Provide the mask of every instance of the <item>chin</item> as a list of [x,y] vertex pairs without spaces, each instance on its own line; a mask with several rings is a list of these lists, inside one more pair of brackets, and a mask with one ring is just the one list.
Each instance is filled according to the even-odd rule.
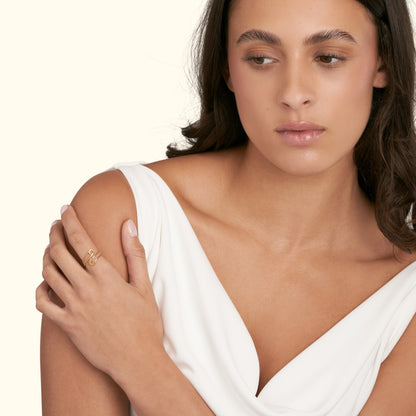
[[280,171],[285,174],[297,177],[304,177],[320,175],[327,173],[335,174],[335,172],[339,172],[343,175],[347,175],[355,169],[355,165],[353,159],[353,150],[352,145],[342,149],[325,146],[320,146],[305,148],[287,149],[283,148],[275,149],[269,149],[269,152],[261,152],[266,159],[275,167]]

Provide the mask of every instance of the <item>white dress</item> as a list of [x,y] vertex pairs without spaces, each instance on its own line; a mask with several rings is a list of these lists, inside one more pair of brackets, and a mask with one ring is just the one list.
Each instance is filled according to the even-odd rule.
[[367,400],[374,386],[380,365],[396,344],[416,312],[416,261],[408,266],[298,355],[276,374],[256,397],[259,381],[259,361],[253,341],[240,315],[216,275],[177,199],[162,178],[141,162],[115,165],[126,177],[132,189],[137,205],[139,237],[145,248],[149,273],[164,325],[164,346],[168,354],[217,416],[353,416],[358,414]]

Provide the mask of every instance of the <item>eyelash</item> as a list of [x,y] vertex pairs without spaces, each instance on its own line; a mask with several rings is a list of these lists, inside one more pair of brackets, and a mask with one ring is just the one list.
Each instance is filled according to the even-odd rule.
[[257,67],[257,69],[263,69],[260,67],[263,67],[268,64],[260,64],[255,62],[256,60],[267,59],[273,60],[273,59],[268,57],[268,56],[260,54],[256,54],[258,55],[248,56],[245,60],[253,64],[253,66]]
[[[329,53],[327,54],[322,54],[318,55],[315,59],[319,63],[320,58],[329,58],[334,59],[337,61],[335,62],[330,62],[326,63],[321,61],[320,63],[326,67],[332,67],[336,66],[338,62],[344,61],[347,60],[343,57],[337,54],[333,53]],[[265,67],[269,64],[261,64],[254,62],[257,60],[266,59],[273,60],[273,58],[271,58],[265,55],[259,54],[251,56],[248,56],[245,60],[253,64],[253,66],[257,69],[264,69],[261,67]]]
[[317,59],[318,61],[322,58],[327,58],[336,59],[336,62],[332,62],[326,63],[321,61],[319,62],[328,67],[333,67],[337,65],[337,63],[347,60],[345,58],[337,54],[333,53],[329,53],[327,54],[323,54],[316,57],[316,61]]

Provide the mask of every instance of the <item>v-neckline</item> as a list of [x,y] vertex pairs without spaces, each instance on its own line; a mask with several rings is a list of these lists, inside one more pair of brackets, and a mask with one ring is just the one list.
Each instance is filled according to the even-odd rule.
[[240,323],[244,329],[251,344],[257,362],[258,374],[257,388],[253,398],[260,399],[263,393],[270,384],[285,370],[302,356],[312,347],[327,336],[344,322],[361,307],[369,302],[373,299],[386,287],[413,267],[416,267],[416,260],[410,263],[392,277],[385,283],[362,302],[337,322],[330,328],[304,349],[287,363],[272,376],[257,394],[259,388],[260,378],[260,361],[253,338],[247,326],[237,308],[228,293],[225,289],[205,251],[201,244],[197,235],[178,199],[164,179],[156,172],[141,162],[139,162],[141,166],[151,173],[163,186],[171,197],[175,202],[189,229],[192,235],[197,242],[202,256],[211,270],[213,277],[223,293],[227,302],[239,318]]

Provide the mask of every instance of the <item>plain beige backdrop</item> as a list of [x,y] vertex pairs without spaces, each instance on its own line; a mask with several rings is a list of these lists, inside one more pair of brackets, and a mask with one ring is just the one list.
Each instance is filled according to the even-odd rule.
[[0,154],[1,195],[0,236],[1,270],[0,303],[1,334],[0,349],[0,415],[41,415],[39,360],[39,341],[40,315],[35,309],[35,288],[41,281],[41,259],[47,242],[50,223],[58,217],[61,205],[69,203],[77,190],[87,179],[119,162],[140,160],[151,161],[163,158],[166,145],[180,136],[180,127],[197,116],[198,106],[189,78],[189,59],[192,35],[206,0],[183,0],[156,2],[113,0],[1,0],[0,5]]
[[61,205],[70,202],[77,190],[87,179],[119,162],[140,160],[149,161],[165,158],[165,145],[180,137],[180,126],[196,116],[197,103],[188,78],[191,38],[206,0],[186,0],[147,2],[136,0],[0,0],[0,135],[1,213],[0,217],[1,271],[0,302],[1,336],[0,345],[0,416],[41,415],[39,360],[39,343],[40,315],[35,308],[35,288],[41,281],[41,262],[51,222],[58,218]]

